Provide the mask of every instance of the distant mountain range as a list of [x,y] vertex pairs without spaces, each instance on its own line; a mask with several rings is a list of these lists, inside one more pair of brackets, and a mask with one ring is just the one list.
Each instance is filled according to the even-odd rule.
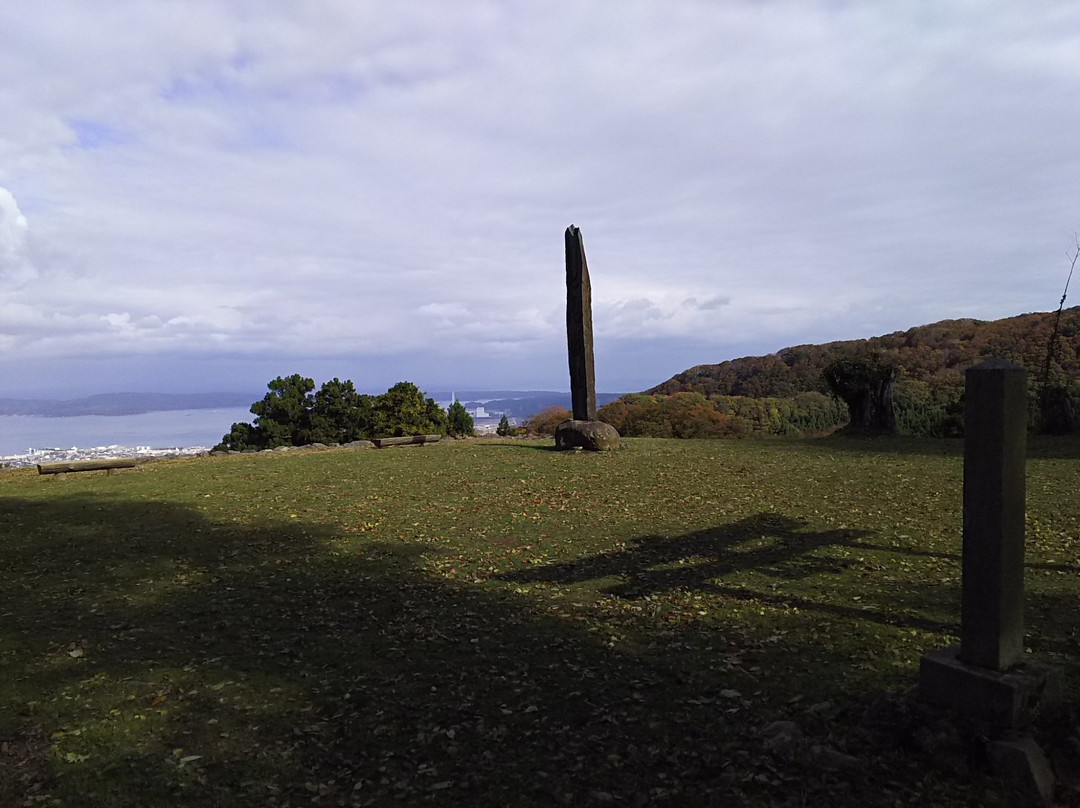
[[182,394],[134,393],[111,393],[66,400],[0,398],[0,415],[14,415],[56,417],[91,415],[121,416],[161,411],[249,407],[256,398],[249,393],[214,393]]
[[[789,347],[767,356],[754,356],[695,366],[645,392],[652,395],[694,391],[709,396],[736,396],[756,398],[792,398],[804,392],[828,392],[821,372],[830,361],[842,356],[874,353],[895,362],[900,371],[897,393],[901,398],[918,398],[946,405],[959,399],[965,368],[990,357],[1001,357],[1025,366],[1029,371],[1029,383],[1033,389],[1042,382],[1049,338],[1053,332],[1055,312],[1041,312],[992,321],[968,319],[946,320],[873,338]],[[163,411],[249,407],[265,394],[219,392],[183,394],[137,393],[111,393],[66,400],[0,398],[0,414],[57,417],[87,415],[127,415]],[[569,391],[451,390],[425,393],[438,402],[461,401],[469,410],[481,405],[489,412],[523,419],[552,406],[571,408]],[[1048,383],[1056,386],[1080,380],[1080,306],[1063,310],[1058,328],[1059,337],[1049,369]],[[619,399],[622,393],[597,393],[598,407]]]
[[[127,392],[104,394],[65,400],[0,398],[0,415],[59,417],[91,415],[119,416],[161,411],[236,408],[247,408],[265,394],[241,393],[202,393],[180,394],[140,393]],[[535,414],[550,406],[561,406],[569,409],[571,405],[570,393],[558,391],[523,391],[503,390],[487,391],[463,390],[426,393],[437,401],[449,401],[455,398],[471,409],[483,406],[490,412],[521,418]],[[598,406],[618,398],[622,394],[612,393],[597,393]]]
[[[426,394],[437,401],[449,401],[454,397],[468,409],[475,410],[477,406],[483,406],[489,413],[502,414],[515,418],[525,418],[536,414],[549,407],[558,406],[569,410],[572,406],[571,393],[558,391],[514,391],[510,390],[488,391],[464,391],[433,392]],[[597,405],[601,406],[622,397],[623,393],[597,393]]]
[[[897,397],[946,404],[958,400],[963,384],[963,369],[993,355],[1027,366],[1033,389],[1043,381],[1048,340],[1054,328],[1055,312],[1024,314],[992,322],[969,319],[947,320],[873,338],[785,348],[775,353],[695,366],[648,390],[648,395],[697,392],[710,396],[732,396],[758,398],[792,398],[804,392],[827,392],[821,371],[833,358],[872,352],[895,362],[899,369]],[[127,392],[96,395],[65,400],[0,398],[0,415],[60,417],[87,415],[123,416],[159,411],[236,408],[247,408],[265,394],[231,392],[175,394]],[[558,391],[474,390],[427,391],[426,395],[444,404],[455,398],[471,410],[481,405],[491,414],[525,418],[553,406],[571,408],[570,392]],[[1080,306],[1063,310],[1058,328],[1059,337],[1049,369],[1049,385],[1075,384],[1080,377]],[[598,406],[620,399],[622,393],[597,393]]]

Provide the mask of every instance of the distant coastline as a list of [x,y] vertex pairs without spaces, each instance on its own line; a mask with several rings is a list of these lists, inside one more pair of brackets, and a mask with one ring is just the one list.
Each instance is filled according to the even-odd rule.
[[[466,391],[427,393],[437,402],[447,405],[453,400],[460,401],[471,413],[480,405],[490,414],[496,416],[506,415],[511,418],[523,419],[536,414],[549,407],[558,406],[567,409],[572,409],[571,394],[567,391]],[[602,406],[621,397],[625,393],[597,393],[597,405]]]
[[[102,416],[126,416],[157,412],[215,409],[248,408],[265,395],[265,391],[258,393],[225,392],[178,394],[127,392],[102,394],[70,399],[42,399],[0,398],[0,416],[28,416],[54,418],[97,415]],[[483,404],[489,412],[520,418],[528,417],[550,406],[570,407],[570,393],[565,391],[464,390],[427,392],[427,396],[447,405],[454,400],[461,401],[469,409]],[[597,403],[602,405],[619,397],[623,393],[597,393]]]
[[111,393],[64,400],[0,398],[0,415],[36,416],[53,418],[91,415],[116,416],[136,415],[153,412],[248,407],[261,396],[248,393],[222,392],[216,393],[181,394],[139,393]]
[[139,449],[172,450],[214,447],[235,422],[249,420],[253,417],[246,407],[209,408],[116,415],[38,416],[16,415],[0,415],[0,460],[10,460],[43,451],[79,451],[106,447],[118,450]]
[[[262,398],[262,394],[237,393],[173,394],[114,393],[60,401],[40,399],[0,399],[0,461],[9,466],[31,465],[42,452],[66,453],[64,459],[76,458],[86,452],[95,457],[103,447],[115,453],[155,453],[197,452],[217,445],[235,422],[254,422],[249,406]],[[479,406],[484,414],[475,420],[477,432],[493,431],[503,414],[514,424],[551,406],[570,407],[570,393],[560,391],[435,391],[427,394],[446,408],[454,399],[462,402],[474,415]],[[597,398],[600,405],[620,397],[614,393],[598,393]]]

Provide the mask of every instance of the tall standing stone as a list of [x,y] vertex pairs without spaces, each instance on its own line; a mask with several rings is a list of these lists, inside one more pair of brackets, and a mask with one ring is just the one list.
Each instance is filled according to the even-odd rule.
[[1027,424],[1027,372],[1023,367],[1001,360],[992,359],[966,371],[961,634],[960,660],[999,671],[1005,671],[1023,659],[1023,602],[1025,539],[1025,464]]
[[920,662],[919,692],[926,700],[945,705],[1004,727],[1016,727],[1030,721],[1039,710],[1061,698],[1062,670],[1025,656],[1023,645],[1023,598],[1025,539],[1025,470],[1027,411],[1026,369],[1003,360],[991,359],[966,372],[961,621],[961,644],[926,654]]
[[558,450],[583,449],[602,451],[618,449],[620,441],[619,433],[611,425],[597,420],[591,305],[591,286],[581,233],[577,227],[570,225],[565,232],[567,304],[567,332],[573,418],[559,424],[555,431],[555,445]]
[[580,228],[570,225],[565,232],[567,305],[566,314],[571,392],[573,419],[584,421],[595,421],[597,412],[595,383],[591,302],[591,286]]

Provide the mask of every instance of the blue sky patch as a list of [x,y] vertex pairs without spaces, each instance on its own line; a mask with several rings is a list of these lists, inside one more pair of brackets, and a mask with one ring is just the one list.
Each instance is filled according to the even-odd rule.
[[119,130],[106,124],[94,121],[76,119],[69,122],[75,131],[79,147],[86,149],[97,149],[129,143],[131,138]]

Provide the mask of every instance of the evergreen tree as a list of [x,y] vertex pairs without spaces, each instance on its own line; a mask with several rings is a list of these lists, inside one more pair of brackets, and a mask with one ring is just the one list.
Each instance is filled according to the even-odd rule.
[[264,444],[264,435],[251,424],[243,421],[232,425],[230,432],[223,436],[222,441],[214,448],[235,451],[240,451],[266,448]]
[[448,424],[446,411],[433,399],[429,397],[425,399],[425,407],[427,420],[430,426],[424,433],[439,434],[443,435],[447,434]]
[[[358,393],[350,380],[335,379],[325,382],[313,396],[314,381],[296,374],[286,378],[278,377],[268,384],[270,392],[260,401],[253,404],[250,411],[256,416],[254,423],[235,423],[216,448],[231,450],[257,450],[286,446],[301,446],[313,443],[338,444],[366,438],[426,434],[447,434],[447,415],[434,399],[428,398],[412,383],[400,382],[382,395],[375,397]],[[473,421],[469,418],[467,431],[459,434],[471,434]]]
[[433,399],[425,398],[422,392],[412,383],[403,381],[396,384],[385,393],[376,397],[373,403],[374,429],[377,437],[395,437],[420,434],[445,434],[446,424],[446,414]]
[[310,419],[311,427],[310,442],[319,442],[329,444],[341,444],[369,437],[372,432],[374,416],[371,396],[358,393],[350,380],[340,381],[336,377],[331,381],[325,382],[314,397]]
[[509,436],[513,434],[514,430],[509,421],[508,417],[504,414],[501,418],[496,430],[496,434],[500,436]]
[[472,417],[461,402],[455,400],[451,405],[447,414],[447,434],[453,436],[471,436],[475,434],[475,425]]
[[278,377],[268,383],[269,391],[262,400],[254,403],[250,410],[256,417],[253,431],[259,435],[259,448],[273,448],[279,446],[304,445],[310,429],[311,394],[315,387],[313,379],[294,374],[286,378]]

